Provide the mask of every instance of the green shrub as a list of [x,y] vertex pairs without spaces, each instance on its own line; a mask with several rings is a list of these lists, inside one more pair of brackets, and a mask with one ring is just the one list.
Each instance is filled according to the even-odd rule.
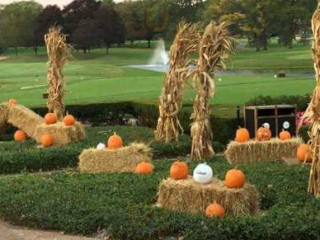
[[307,143],[310,139],[310,137],[308,133],[309,129],[309,126],[302,126],[299,130],[299,135],[302,139],[303,141]]
[[[320,204],[319,200],[307,194],[307,186],[309,167],[304,165],[290,166],[280,163],[265,163],[241,165],[236,166],[244,171],[250,183],[255,184],[260,194],[262,211],[258,216],[250,217],[226,217],[222,219],[209,219],[204,216],[172,212],[154,207],[159,182],[168,176],[171,161],[163,160],[154,162],[156,169],[155,174],[147,176],[141,176],[133,174],[100,174],[96,175],[80,174],[74,171],[65,171],[48,174],[12,176],[5,176],[0,179],[0,213],[2,217],[13,223],[31,227],[64,231],[68,233],[74,233],[90,235],[96,232],[98,228],[104,228],[113,239],[152,240],[167,236],[177,236],[181,233],[186,240],[233,239],[320,239]],[[217,158],[209,162],[217,176],[222,180],[227,170],[231,167],[223,158]],[[197,163],[190,163],[190,174]]]
[[287,96],[289,95],[273,96],[266,96],[260,95],[256,97],[255,97],[247,102],[246,105],[265,105],[284,104],[293,104],[291,105],[297,104],[297,107],[298,111],[305,111],[310,101],[310,96],[311,95],[308,94],[304,95],[295,95]]
[[[153,150],[154,159],[161,158],[171,158],[181,156],[185,156],[189,154],[191,150],[191,140],[189,136],[183,135],[180,137],[179,142],[169,143],[154,141],[154,133],[152,129],[140,127],[116,126],[112,126],[108,127],[95,127],[87,129],[87,137],[82,141],[64,146],[60,147],[42,148],[37,148],[36,144],[33,140],[29,140],[23,143],[18,143],[13,141],[3,142],[0,145],[0,174],[17,173],[24,171],[45,171],[77,166],[78,162],[78,157],[85,148],[95,147],[100,142],[105,142],[108,137],[114,132],[117,132],[123,139],[125,144],[128,144],[134,141],[143,142],[150,145]],[[219,142],[214,142],[213,147],[216,152],[222,152],[224,147]]]

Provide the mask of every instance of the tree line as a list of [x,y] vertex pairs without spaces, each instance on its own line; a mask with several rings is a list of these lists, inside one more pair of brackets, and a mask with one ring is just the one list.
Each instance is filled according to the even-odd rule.
[[228,22],[230,33],[234,36],[247,38],[250,44],[259,50],[268,48],[268,43],[271,37],[278,37],[279,43],[289,47],[293,47],[293,42],[299,34],[302,42],[306,42],[310,32],[310,19],[317,5],[317,0],[148,0],[126,1],[115,4],[112,0],[75,0],[61,9],[55,5],[43,6],[34,1],[15,2],[7,5],[0,5],[0,49],[11,47],[15,48],[17,53],[18,47],[32,47],[36,53],[39,46],[44,45],[43,36],[52,25],[60,26],[63,32],[68,35],[68,41],[76,48],[86,52],[95,47],[104,47],[107,53],[112,44],[122,45],[127,40],[132,43],[137,40],[147,40],[147,46],[151,47],[151,40],[159,36],[172,40],[178,23],[183,19],[188,22],[202,22],[206,24],[212,20]]

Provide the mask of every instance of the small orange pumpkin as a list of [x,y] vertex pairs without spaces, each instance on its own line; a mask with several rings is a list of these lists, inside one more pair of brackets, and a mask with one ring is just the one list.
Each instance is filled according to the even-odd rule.
[[44,134],[41,138],[41,142],[44,147],[48,147],[53,145],[53,136],[49,134]]
[[225,211],[223,207],[215,201],[215,202],[209,205],[206,209],[206,216],[211,217],[218,217],[223,218],[225,214]]
[[108,148],[113,149],[115,149],[123,147],[123,141],[121,137],[116,134],[116,132],[113,132],[115,133],[111,136],[109,138],[107,142],[107,144]]
[[300,144],[300,145],[297,150],[297,159],[298,157],[299,161],[303,162],[307,161],[305,162],[312,162],[312,157],[310,145],[306,144]]
[[236,131],[236,135],[235,140],[240,143],[248,141],[250,139],[250,135],[248,130],[245,128],[240,128]]
[[271,130],[268,128],[264,127],[260,127],[257,131],[256,133],[256,137],[258,141],[269,141],[271,138]]
[[54,113],[47,113],[44,118],[46,124],[48,124],[48,125],[57,123],[58,119],[57,120],[57,115]]
[[24,131],[20,130],[17,130],[14,135],[14,140],[17,141],[22,141],[22,142],[26,140],[27,139],[27,135]]
[[148,162],[143,162],[139,163],[136,167],[135,172],[138,174],[152,174],[154,169],[154,165]]
[[291,135],[289,131],[282,130],[279,135],[279,138],[284,141],[287,140],[291,139]]
[[171,178],[176,179],[174,180],[186,179],[188,177],[189,171],[188,165],[184,162],[181,161],[177,161],[173,163],[170,168],[170,174]]
[[72,115],[68,115],[64,117],[63,121],[66,126],[71,126],[75,124],[75,119]]
[[13,105],[17,105],[17,103],[18,103],[16,99],[9,99],[8,103],[10,103],[8,104],[12,106]]
[[225,185],[229,188],[242,188],[246,181],[246,178],[244,174],[241,170],[235,169],[231,169],[226,173],[225,180]]

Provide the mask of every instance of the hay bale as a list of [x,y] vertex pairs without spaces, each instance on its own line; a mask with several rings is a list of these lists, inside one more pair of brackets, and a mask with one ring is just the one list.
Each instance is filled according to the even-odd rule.
[[79,167],[81,172],[90,173],[115,172],[134,172],[137,164],[144,161],[150,162],[152,157],[151,150],[144,144],[133,143],[128,146],[118,149],[108,149],[98,150],[93,148],[84,150],[79,157]]
[[174,211],[185,212],[195,214],[197,213],[204,214],[206,209],[209,204],[215,201],[223,206],[227,215],[254,215],[258,213],[259,209],[259,204],[258,193],[254,186],[247,183],[240,189],[230,189],[225,186],[223,181],[214,178],[210,184],[201,184],[194,181],[192,177],[187,178],[189,179],[181,180],[174,180],[170,178],[163,180],[160,184],[159,188],[157,205]]
[[274,161],[281,160],[283,157],[288,158],[294,158],[298,147],[303,141],[299,138],[293,138],[285,141],[275,138],[269,141],[265,141],[261,142],[252,140],[244,143],[240,143],[233,141],[229,143],[225,152],[225,156],[230,163],[248,163],[268,161]]
[[21,129],[26,132],[28,136],[34,138],[35,134],[35,131],[38,125],[42,124],[45,120],[40,116],[28,108],[21,105],[12,105],[7,109],[9,109],[8,113],[8,123],[9,123],[18,128]]
[[83,125],[79,122],[74,122],[76,123],[72,126],[66,126],[63,122],[59,122],[55,124],[48,125],[44,123],[40,124],[36,129],[34,136],[35,140],[40,143],[41,141],[41,137],[45,134],[51,134],[53,137],[54,141],[54,145],[59,145],[57,146],[63,145],[83,139],[85,136],[85,131]]
[[8,104],[0,104],[0,134],[4,132],[7,129],[8,125],[8,113],[9,109],[8,108]]

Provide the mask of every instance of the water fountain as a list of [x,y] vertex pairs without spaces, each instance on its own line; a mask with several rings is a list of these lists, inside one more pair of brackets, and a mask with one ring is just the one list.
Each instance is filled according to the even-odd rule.
[[152,58],[150,60],[147,65],[131,65],[130,67],[141,69],[157,71],[162,72],[166,72],[168,69],[169,56],[168,53],[165,48],[165,43],[163,39],[159,39],[157,42],[156,47],[153,54]]

